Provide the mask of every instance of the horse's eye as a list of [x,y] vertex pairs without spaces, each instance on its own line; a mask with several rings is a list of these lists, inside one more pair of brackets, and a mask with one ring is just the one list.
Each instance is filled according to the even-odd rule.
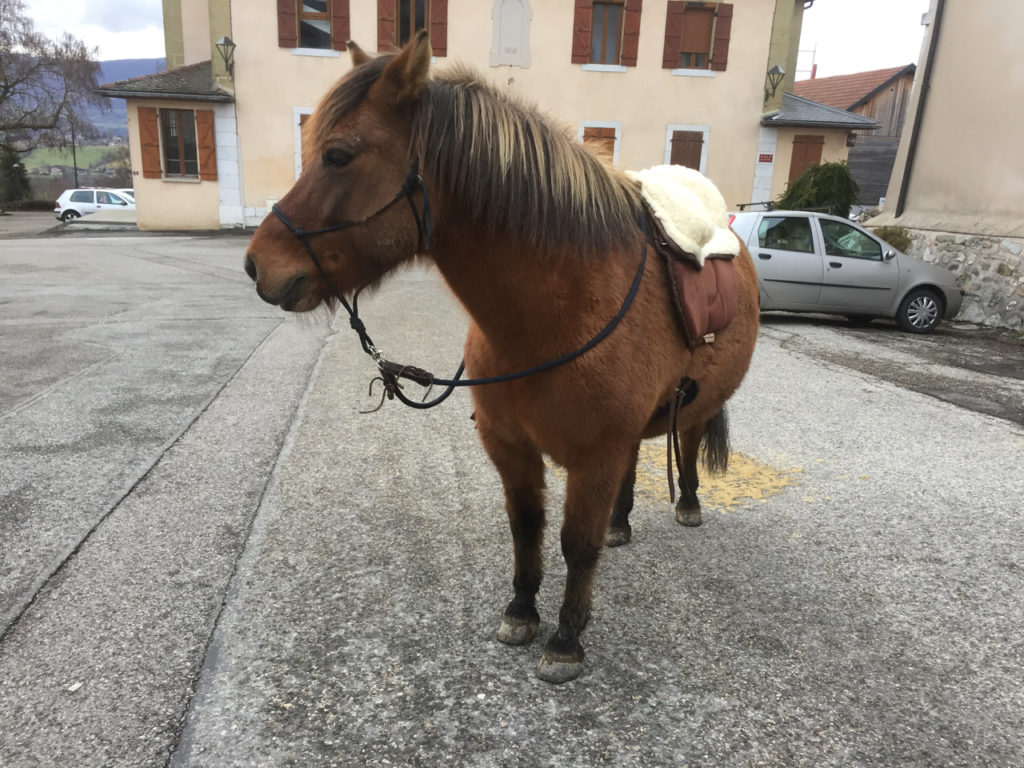
[[325,152],[323,156],[323,164],[328,167],[339,168],[346,166],[352,160],[352,156],[346,152],[338,149],[330,149]]

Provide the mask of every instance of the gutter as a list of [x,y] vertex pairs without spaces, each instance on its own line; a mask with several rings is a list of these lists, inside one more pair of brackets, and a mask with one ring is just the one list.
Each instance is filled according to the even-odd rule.
[[937,0],[929,43],[929,47],[921,82],[921,89],[915,113],[914,121],[908,146],[908,151],[903,174],[903,178],[893,218],[899,218],[904,211],[912,174],[925,106],[931,83],[935,54],[938,44],[944,8],[945,0]]
[[114,90],[96,89],[92,93],[109,98],[136,99],[149,99],[191,101],[226,102],[233,102],[235,97],[225,94],[203,94],[162,92]]

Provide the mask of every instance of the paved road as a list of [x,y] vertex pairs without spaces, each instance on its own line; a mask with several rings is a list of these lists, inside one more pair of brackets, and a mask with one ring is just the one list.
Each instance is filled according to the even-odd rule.
[[[784,318],[768,319],[749,377],[731,405],[735,473],[706,489],[706,525],[693,531],[674,524],[664,488],[661,445],[643,453],[633,544],[604,554],[582,679],[556,688],[532,677],[541,648],[508,649],[493,639],[509,590],[511,553],[497,479],[477,445],[463,392],[435,411],[414,414],[391,403],[375,415],[362,415],[371,369],[343,322],[283,318],[255,299],[238,270],[244,239],[121,238],[14,239],[0,243],[0,354],[5,372],[0,427],[0,582],[6,628],[0,640],[0,765],[234,766],[399,765],[1013,766],[1024,763],[1022,494],[1024,435],[1019,423],[915,391],[880,371],[921,365],[901,335]],[[363,311],[375,339],[399,358],[443,372],[457,357],[465,321],[432,274],[410,270],[392,281]],[[541,632],[552,631],[564,576],[556,535],[549,535]],[[549,474],[553,532],[564,479],[554,467]],[[881,359],[874,370],[850,361]]]

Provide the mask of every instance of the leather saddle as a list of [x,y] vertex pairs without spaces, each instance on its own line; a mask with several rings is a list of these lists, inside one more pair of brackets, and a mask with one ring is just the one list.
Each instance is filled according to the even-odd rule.
[[648,242],[665,259],[670,293],[684,339],[691,350],[704,343],[713,343],[717,334],[726,328],[734,317],[737,305],[738,289],[732,254],[707,254],[702,268],[694,255],[684,250],[667,235],[657,216],[655,216],[645,201],[644,205],[649,225]]

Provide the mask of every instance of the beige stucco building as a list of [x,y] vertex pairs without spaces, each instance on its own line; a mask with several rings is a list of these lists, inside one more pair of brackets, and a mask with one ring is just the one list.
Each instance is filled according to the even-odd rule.
[[968,293],[959,317],[975,322],[1017,328],[1024,328],[1024,142],[1020,126],[1024,123],[1024,59],[1020,54],[1016,31],[1024,25],[1024,5],[1004,0],[978,0],[972,3],[932,0],[925,38],[907,116],[882,215],[871,220],[870,225],[897,224],[910,229],[914,242],[911,253],[954,270]]
[[[699,168],[720,186],[729,207],[773,199],[783,192],[795,166],[846,158],[846,137],[858,119],[847,113],[797,101],[790,94],[805,0],[748,0],[738,3],[653,0],[239,0],[163,0],[168,72],[102,87],[102,94],[126,99],[140,229],[241,227],[257,225],[301,173],[301,123],[327,89],[351,68],[344,41],[354,39],[366,50],[386,51],[418,27],[429,27],[437,68],[455,61],[469,64],[500,87],[526,96],[583,140],[608,153],[619,168],[640,168],[673,161]],[[765,76],[775,65],[784,73],[773,89]],[[218,49],[217,41],[234,44],[229,61]]]

